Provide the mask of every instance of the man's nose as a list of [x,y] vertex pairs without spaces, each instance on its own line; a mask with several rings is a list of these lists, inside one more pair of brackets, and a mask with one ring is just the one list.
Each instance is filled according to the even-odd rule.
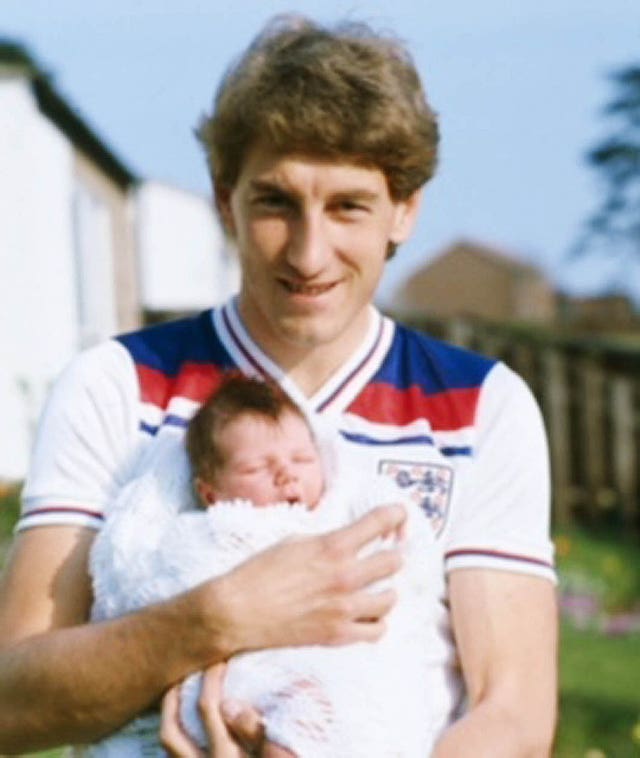
[[309,209],[301,212],[294,222],[287,250],[286,260],[297,272],[301,276],[305,278],[312,278],[320,273],[325,267],[330,250],[328,222],[321,213],[314,209]]

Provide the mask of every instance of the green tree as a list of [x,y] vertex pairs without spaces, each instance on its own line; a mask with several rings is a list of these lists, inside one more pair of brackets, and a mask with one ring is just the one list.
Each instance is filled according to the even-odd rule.
[[609,135],[587,153],[587,161],[596,172],[601,182],[602,199],[600,205],[587,221],[574,253],[603,252],[618,255],[627,260],[629,256],[640,260],[640,61],[613,71],[609,76],[614,92],[603,111],[610,128]]

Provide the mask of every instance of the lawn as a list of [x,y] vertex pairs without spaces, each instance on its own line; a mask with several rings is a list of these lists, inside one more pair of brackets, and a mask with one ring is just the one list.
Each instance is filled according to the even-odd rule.
[[604,635],[594,630],[577,630],[565,622],[562,627],[561,666],[560,723],[555,754],[557,758],[638,758],[640,754],[640,635],[635,634],[613,637]]
[[638,537],[601,529],[596,531],[573,530],[555,534],[563,616],[561,635],[560,681],[560,721],[555,754],[557,758],[638,758],[640,754],[640,554]]
[[[560,721],[554,758],[640,758],[640,625],[634,633],[636,623],[640,624],[640,553],[638,541],[614,532],[589,532],[574,530],[555,534],[564,618],[561,631],[560,690]],[[17,512],[17,497],[15,491],[0,496],[0,564]],[[41,758],[63,758],[63,749],[36,754]]]

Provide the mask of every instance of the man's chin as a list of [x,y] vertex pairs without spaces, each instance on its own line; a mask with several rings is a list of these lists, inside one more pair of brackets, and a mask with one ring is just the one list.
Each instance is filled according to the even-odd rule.
[[291,347],[302,349],[311,349],[330,344],[336,340],[340,334],[340,330],[330,329],[325,322],[322,326],[309,323],[300,323],[297,319],[296,322],[284,323],[281,326],[281,336],[284,342],[288,343]]

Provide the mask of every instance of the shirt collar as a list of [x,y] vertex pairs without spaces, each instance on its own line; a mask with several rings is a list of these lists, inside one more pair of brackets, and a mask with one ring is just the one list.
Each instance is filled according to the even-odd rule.
[[240,369],[246,374],[276,380],[296,403],[308,412],[321,413],[339,413],[345,410],[376,372],[387,353],[393,338],[394,328],[393,322],[381,314],[374,306],[370,306],[369,327],[361,343],[343,365],[309,398],[302,392],[290,376],[285,373],[255,342],[248,333],[240,317],[237,296],[213,311],[214,326],[223,344]]

